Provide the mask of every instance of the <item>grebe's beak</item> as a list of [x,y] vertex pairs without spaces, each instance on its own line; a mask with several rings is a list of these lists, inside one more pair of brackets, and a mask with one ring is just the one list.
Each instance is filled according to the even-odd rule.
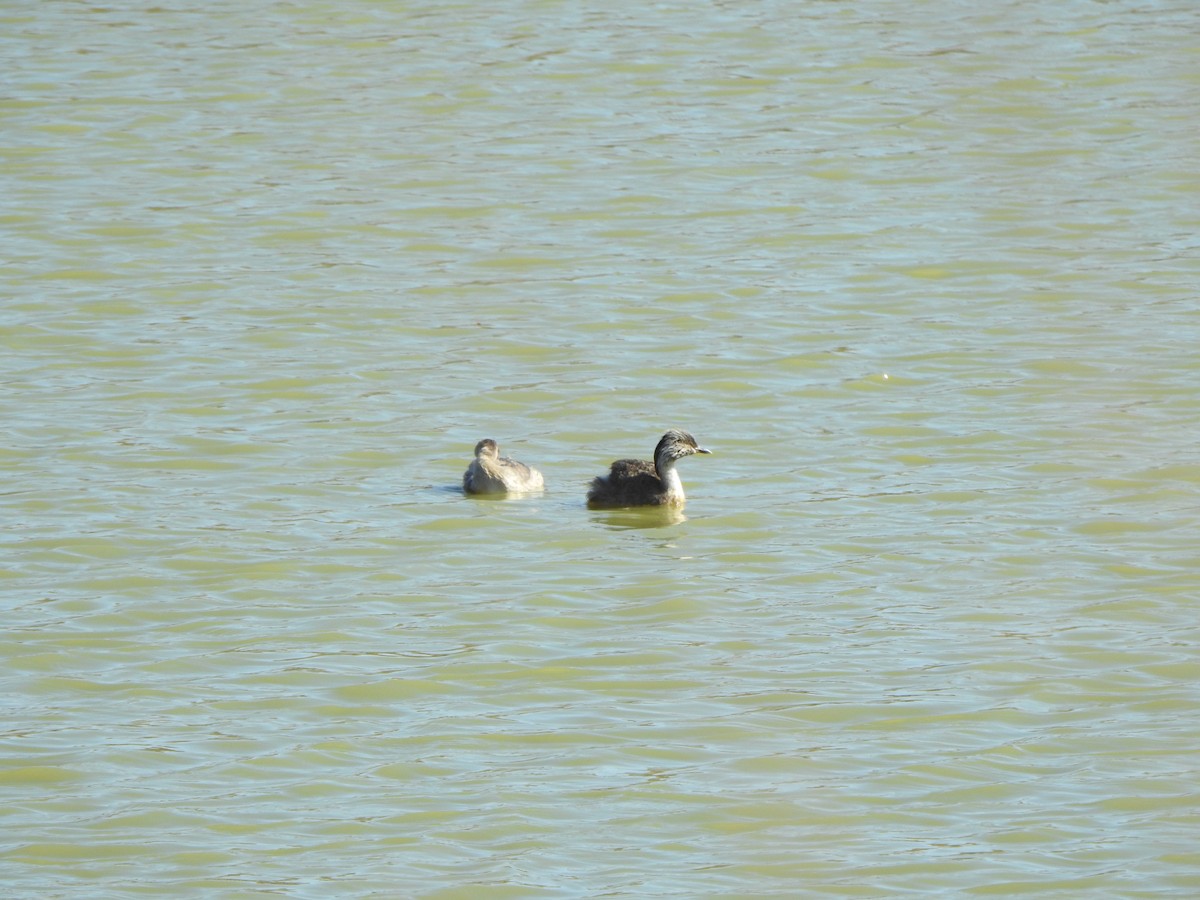
[[697,447],[696,450],[697,453],[706,454],[710,454],[712,451],[708,449]]

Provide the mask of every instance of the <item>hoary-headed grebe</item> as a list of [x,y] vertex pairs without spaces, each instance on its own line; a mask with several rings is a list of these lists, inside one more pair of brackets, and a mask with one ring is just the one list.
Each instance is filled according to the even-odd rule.
[[662,505],[681,506],[686,502],[683,487],[675,466],[678,460],[697,453],[708,454],[709,450],[699,447],[693,436],[681,430],[671,429],[664,434],[655,448],[653,463],[641,460],[625,459],[612,463],[609,473],[593,479],[588,495],[588,506],[595,507],[658,506]]
[[463,490],[470,494],[540,491],[544,489],[544,479],[539,471],[511,458],[500,457],[497,443],[491,439],[483,439],[475,446],[475,458],[470,464],[463,476]]

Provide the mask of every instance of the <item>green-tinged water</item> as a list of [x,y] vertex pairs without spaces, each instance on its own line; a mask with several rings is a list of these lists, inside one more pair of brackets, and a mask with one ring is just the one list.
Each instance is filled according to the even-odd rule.
[[[579,897],[1195,896],[1200,890],[1200,351],[1200,179],[1196,179],[1200,9],[1190,2],[790,2],[610,4],[523,0],[513,3],[11,3],[0,6],[0,472],[0,736],[0,877],[6,897]],[[646,456],[667,427],[685,427],[715,453],[682,461],[686,513],[587,510],[586,483],[617,457]],[[481,437],[545,473],[549,491],[522,499],[466,499],[457,484]]]

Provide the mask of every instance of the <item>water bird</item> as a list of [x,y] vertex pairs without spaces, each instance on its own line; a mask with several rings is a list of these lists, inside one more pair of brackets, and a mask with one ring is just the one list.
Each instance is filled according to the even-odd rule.
[[680,459],[699,453],[706,454],[712,452],[699,446],[691,433],[672,428],[664,434],[655,448],[653,462],[634,459],[624,459],[613,462],[608,473],[594,478],[587,495],[589,508],[642,506],[681,506],[686,502],[683,487],[675,466]]
[[497,442],[489,438],[479,441],[475,448],[475,458],[469,465],[463,476],[463,490],[469,494],[502,493],[539,491],[544,489],[544,479],[539,471],[516,460],[506,457],[500,457]]

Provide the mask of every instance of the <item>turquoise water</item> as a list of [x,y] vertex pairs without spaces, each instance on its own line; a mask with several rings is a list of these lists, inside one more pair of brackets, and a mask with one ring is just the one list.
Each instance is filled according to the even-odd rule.
[[[0,870],[10,897],[260,896],[321,897],[1194,896],[1197,891],[1200,505],[1196,132],[1198,12],[1187,4],[1012,3],[993,9],[939,0],[912,8],[877,1],[857,4],[636,5],[327,3],[9,7],[0,11],[3,379],[2,736]],[[668,426],[686,427],[715,452],[680,464],[690,502],[681,516],[585,509],[586,483],[616,457],[646,456]],[[480,437],[544,471],[549,491],[521,500],[468,499],[456,487]]]

